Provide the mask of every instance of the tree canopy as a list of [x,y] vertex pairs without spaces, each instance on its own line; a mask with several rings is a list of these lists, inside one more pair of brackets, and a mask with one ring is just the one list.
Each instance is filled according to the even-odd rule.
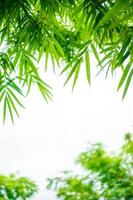
[[37,192],[38,188],[38,186],[34,182],[29,179],[25,177],[16,177],[15,175],[3,176],[5,175],[0,175],[0,200],[24,200],[28,199],[28,198],[33,196],[33,194]]
[[19,116],[18,110],[18,106],[24,107],[20,99],[28,95],[31,89],[32,85],[36,85],[44,97],[46,101],[52,98],[51,88],[45,81],[40,74],[38,64],[42,57],[45,57],[45,62],[43,66],[45,72],[48,68],[48,59],[52,59],[53,70],[56,71],[56,66],[60,66],[60,70],[61,74],[67,72],[67,77],[65,84],[73,77],[72,89],[75,85],[83,62],[85,62],[86,76],[89,83],[91,82],[91,76],[90,53],[92,52],[97,60],[99,69],[100,72],[104,70],[113,74],[116,69],[120,69],[122,73],[120,81],[118,85],[118,90],[125,84],[123,93],[123,97],[125,96],[132,79],[133,73],[132,63],[133,59],[133,0],[50,0],[4,0],[0,2],[0,88],[0,99],[3,109],[3,121],[5,121],[7,110],[9,111],[12,121],[14,121],[14,112]]
[[56,192],[58,198],[62,200],[103,200],[129,200],[133,199],[133,141],[133,136],[129,133],[125,135],[125,143],[118,152],[108,153],[105,149],[103,145],[99,143],[91,145],[88,149],[79,156],[78,161],[82,168],[82,173],[77,174],[70,172],[65,172],[61,175],[52,179],[49,179],[48,187],[49,189],[54,188]]

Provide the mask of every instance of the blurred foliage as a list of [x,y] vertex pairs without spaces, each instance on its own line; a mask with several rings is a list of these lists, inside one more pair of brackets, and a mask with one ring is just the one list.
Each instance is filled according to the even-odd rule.
[[28,199],[28,198],[33,196],[33,194],[37,192],[38,188],[36,184],[32,181],[27,178],[23,177],[18,178],[14,175],[7,176],[1,175],[0,176],[0,200],[24,200]]
[[42,57],[45,57],[45,64],[42,66],[46,71],[48,67],[48,59],[52,60],[53,69],[55,72],[57,64],[60,66],[61,74],[66,72],[67,76],[65,84],[72,78],[73,78],[72,88],[74,88],[78,78],[82,62],[85,62],[86,72],[86,76],[89,83],[91,82],[91,73],[90,54],[93,53],[98,62],[99,71],[106,70],[107,75],[110,71],[112,75],[117,68],[121,70],[122,74],[118,87],[118,91],[124,84],[123,98],[126,94],[132,79],[133,73],[132,63],[133,59],[133,0],[51,0],[4,0],[0,2],[0,84],[0,101],[3,106],[3,121],[5,121],[7,110],[11,117],[12,122],[14,122],[14,113],[19,117],[18,106],[23,106],[21,102],[22,98],[28,95],[31,89],[32,85],[36,85],[44,97],[46,101],[52,98],[51,87],[45,83],[40,74],[38,63]]
[[81,153],[78,159],[79,164],[82,166],[83,170],[81,175],[76,175],[71,172],[64,172],[62,176],[53,178],[48,180],[48,189],[54,188],[59,199],[66,200],[133,200],[133,136],[128,132],[125,136],[125,142],[119,151],[114,153],[107,153],[107,152],[102,144],[95,144],[91,145],[85,152]]

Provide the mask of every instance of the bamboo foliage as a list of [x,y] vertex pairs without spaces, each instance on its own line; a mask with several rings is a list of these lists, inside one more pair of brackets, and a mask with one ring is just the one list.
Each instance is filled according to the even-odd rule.
[[[41,77],[37,66],[42,57],[45,57],[45,61],[44,65],[45,71],[48,69],[48,59],[51,58],[54,71],[56,65],[60,65],[61,74],[66,73],[68,74],[65,84],[73,77],[73,83],[72,88],[74,89],[79,76],[82,63],[85,62],[86,66],[86,76],[90,85],[91,81],[91,62],[90,52],[92,52],[97,60],[100,71],[106,70],[112,73],[118,68],[123,72],[118,87],[118,91],[123,85],[124,87],[123,97],[125,97],[132,80],[133,71],[132,67],[133,59],[133,0],[48,0],[5,0],[0,2],[0,78],[0,100],[3,105],[3,121],[5,121],[7,110],[9,111],[12,121],[14,121],[14,112],[19,116],[17,106],[22,104],[18,96],[24,97],[28,95],[33,84],[37,85],[38,88],[44,97],[46,101],[52,98],[51,88]],[[61,64],[65,62],[65,66]]]

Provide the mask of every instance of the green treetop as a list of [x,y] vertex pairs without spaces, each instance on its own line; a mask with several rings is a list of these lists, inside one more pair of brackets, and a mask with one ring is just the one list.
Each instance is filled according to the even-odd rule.
[[102,144],[95,144],[90,146],[87,151],[83,152],[79,157],[78,160],[83,169],[81,175],[70,172],[64,172],[63,176],[56,177],[52,179],[49,179],[48,189],[54,188],[56,192],[58,198],[62,200],[133,200],[133,137],[129,133],[125,135],[125,142],[118,153],[108,153],[105,149]]

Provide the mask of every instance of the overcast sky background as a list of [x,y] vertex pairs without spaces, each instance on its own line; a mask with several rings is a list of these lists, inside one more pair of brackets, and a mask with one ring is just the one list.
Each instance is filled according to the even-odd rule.
[[116,149],[122,144],[124,132],[133,131],[133,108],[132,104],[133,100],[132,89],[131,87],[126,98],[123,102],[121,98],[121,93],[116,93],[116,89],[118,81],[117,76],[113,78],[109,77],[106,82],[102,74],[93,80],[91,87],[88,86],[83,74],[81,74],[81,77],[75,89],[74,93],[71,92],[70,84],[63,89],[63,85],[64,77],[59,77],[58,73],[55,75],[48,73],[48,77],[46,76],[53,88],[54,97],[52,101],[47,105],[41,95],[34,88],[25,102],[26,109],[21,111],[21,115],[20,119],[16,119],[14,127],[9,120],[4,126],[0,122],[0,155],[1,161],[0,168],[0,172],[7,174],[7,173],[20,172],[20,175],[26,175],[39,183],[41,189],[39,194],[33,199],[56,200],[55,195],[51,192],[45,192],[45,181],[47,177],[58,175],[60,171],[67,169],[75,169],[74,159],[77,157],[80,152],[86,148],[89,141],[93,143],[96,142],[102,142],[110,149]]

